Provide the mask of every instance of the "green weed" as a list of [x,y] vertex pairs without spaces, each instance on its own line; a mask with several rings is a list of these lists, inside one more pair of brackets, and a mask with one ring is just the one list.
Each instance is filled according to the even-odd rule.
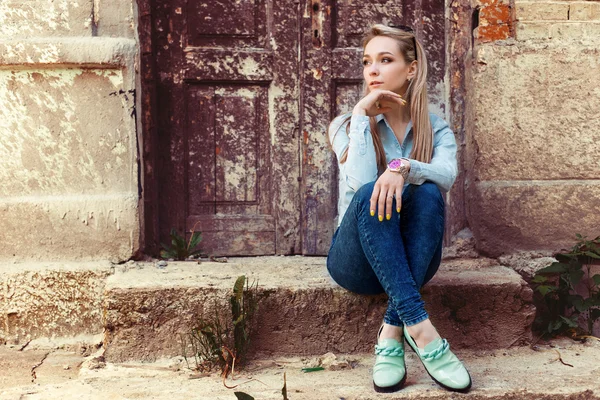
[[[542,303],[538,309],[537,325],[548,335],[553,336],[571,331],[580,334],[592,335],[594,322],[600,318],[600,274],[591,275],[592,264],[598,264],[600,260],[600,235],[593,240],[589,240],[577,233],[577,243],[570,249],[554,255],[557,261],[537,272],[533,279],[534,289],[542,299]],[[587,323],[586,330],[579,326],[579,316],[587,316]],[[585,289],[584,295],[579,294],[576,289],[581,287],[581,283]]]

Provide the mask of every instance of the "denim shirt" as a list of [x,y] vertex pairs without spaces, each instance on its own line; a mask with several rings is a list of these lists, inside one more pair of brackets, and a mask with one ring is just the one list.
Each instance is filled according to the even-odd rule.
[[[356,191],[363,185],[376,180],[385,171],[378,171],[374,146],[370,131],[369,116],[351,115],[349,134],[341,124],[351,113],[337,116],[332,122],[329,131],[329,140],[337,157],[339,170],[338,222],[337,227],[341,224],[345,212]],[[388,164],[393,158],[403,158],[409,160],[411,168],[403,190],[410,184],[419,185],[427,181],[433,182],[443,191],[449,191],[457,177],[457,161],[456,157],[457,147],[454,135],[445,120],[430,112],[430,119],[434,133],[433,142],[433,156],[430,163],[425,163],[409,158],[413,143],[412,120],[408,124],[404,137],[403,143],[399,143],[394,133],[383,114],[377,115],[376,120]],[[346,162],[342,164],[338,161],[348,146],[349,148]]]

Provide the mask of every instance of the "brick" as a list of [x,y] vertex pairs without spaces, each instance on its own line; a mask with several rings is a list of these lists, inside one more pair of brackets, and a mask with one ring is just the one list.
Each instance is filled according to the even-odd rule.
[[551,38],[556,39],[566,39],[581,38],[585,37],[585,23],[575,22],[555,24],[550,25],[550,34]]
[[92,8],[93,0],[79,0],[67,1],[39,0],[30,1],[20,0],[1,0],[0,5],[0,37],[20,39],[33,37],[62,36],[92,36],[92,30],[89,21]]
[[547,250],[553,252],[572,247],[576,232],[594,238],[598,233],[598,216],[600,212],[600,181],[570,181],[488,181],[476,183],[469,188],[467,211],[469,223],[477,243],[477,249],[484,254],[495,257],[520,251]]
[[516,39],[520,41],[533,40],[548,39],[550,36],[550,28],[549,24],[545,23],[533,22],[516,22]]
[[510,0],[476,0],[476,5],[478,5],[481,7],[493,6],[504,5],[508,5],[510,4]]
[[569,10],[569,3],[563,3],[538,2],[534,3],[516,3],[516,18],[520,21],[534,21],[557,20],[568,20]]
[[72,337],[80,335],[91,335],[101,333],[103,328],[102,317],[102,298],[106,277],[111,273],[112,265],[107,260],[97,262],[40,262],[4,263],[0,264],[0,342],[8,341],[9,343],[22,344],[30,340],[47,337]]
[[469,136],[477,146],[468,145],[466,156],[474,164],[467,163],[472,178],[483,181],[500,180],[551,180],[598,179],[600,144],[595,138],[600,129],[600,93],[597,89],[600,85],[599,62],[596,44],[585,46],[558,42],[541,49],[537,45],[534,51],[527,49],[527,44],[521,44],[517,47],[487,45],[480,48],[484,54],[485,66],[477,69],[473,77],[473,87],[471,98],[474,120]]
[[501,4],[503,5],[490,6],[482,8],[480,12],[480,22],[479,20],[481,26],[492,25],[498,25],[505,24],[509,25],[512,21],[511,13],[511,9],[509,5],[505,5]]
[[589,38],[600,38],[600,23],[587,23],[584,28],[585,35]]
[[570,20],[579,21],[595,21],[600,20],[600,3],[584,2],[578,2],[570,4]]
[[504,24],[502,25],[497,25],[481,26],[477,27],[475,35],[479,42],[483,42],[482,43],[508,39],[511,35],[510,26]]

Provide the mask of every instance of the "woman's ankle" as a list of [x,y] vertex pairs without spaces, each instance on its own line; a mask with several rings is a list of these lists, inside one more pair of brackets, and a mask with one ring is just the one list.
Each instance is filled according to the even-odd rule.
[[403,334],[402,327],[400,327],[384,323],[380,329],[380,333],[378,337],[378,341],[380,339],[385,339],[390,338],[398,340],[400,342],[402,339]]
[[419,348],[423,349],[427,344],[440,337],[437,331],[429,319],[427,319],[419,323],[406,328],[408,332],[415,342]]

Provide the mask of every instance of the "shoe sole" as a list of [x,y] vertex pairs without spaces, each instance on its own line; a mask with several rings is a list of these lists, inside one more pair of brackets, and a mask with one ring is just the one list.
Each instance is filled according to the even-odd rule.
[[[383,387],[377,386],[373,381],[374,390],[379,393],[389,393],[399,391],[404,385],[406,381],[407,377],[406,371],[404,376],[400,382],[392,386],[387,387]],[[405,367],[405,372],[406,370],[406,365]]]
[[413,348],[410,342],[406,341],[409,346],[413,352],[417,355],[417,357],[422,364],[425,370],[434,382],[440,386],[450,391],[464,393],[468,392],[471,388],[472,384],[472,380],[468,370],[467,373],[469,377],[469,383],[467,387],[458,389],[459,388],[453,388],[446,385],[442,383],[437,380],[430,374],[425,365],[419,356],[417,351]]

